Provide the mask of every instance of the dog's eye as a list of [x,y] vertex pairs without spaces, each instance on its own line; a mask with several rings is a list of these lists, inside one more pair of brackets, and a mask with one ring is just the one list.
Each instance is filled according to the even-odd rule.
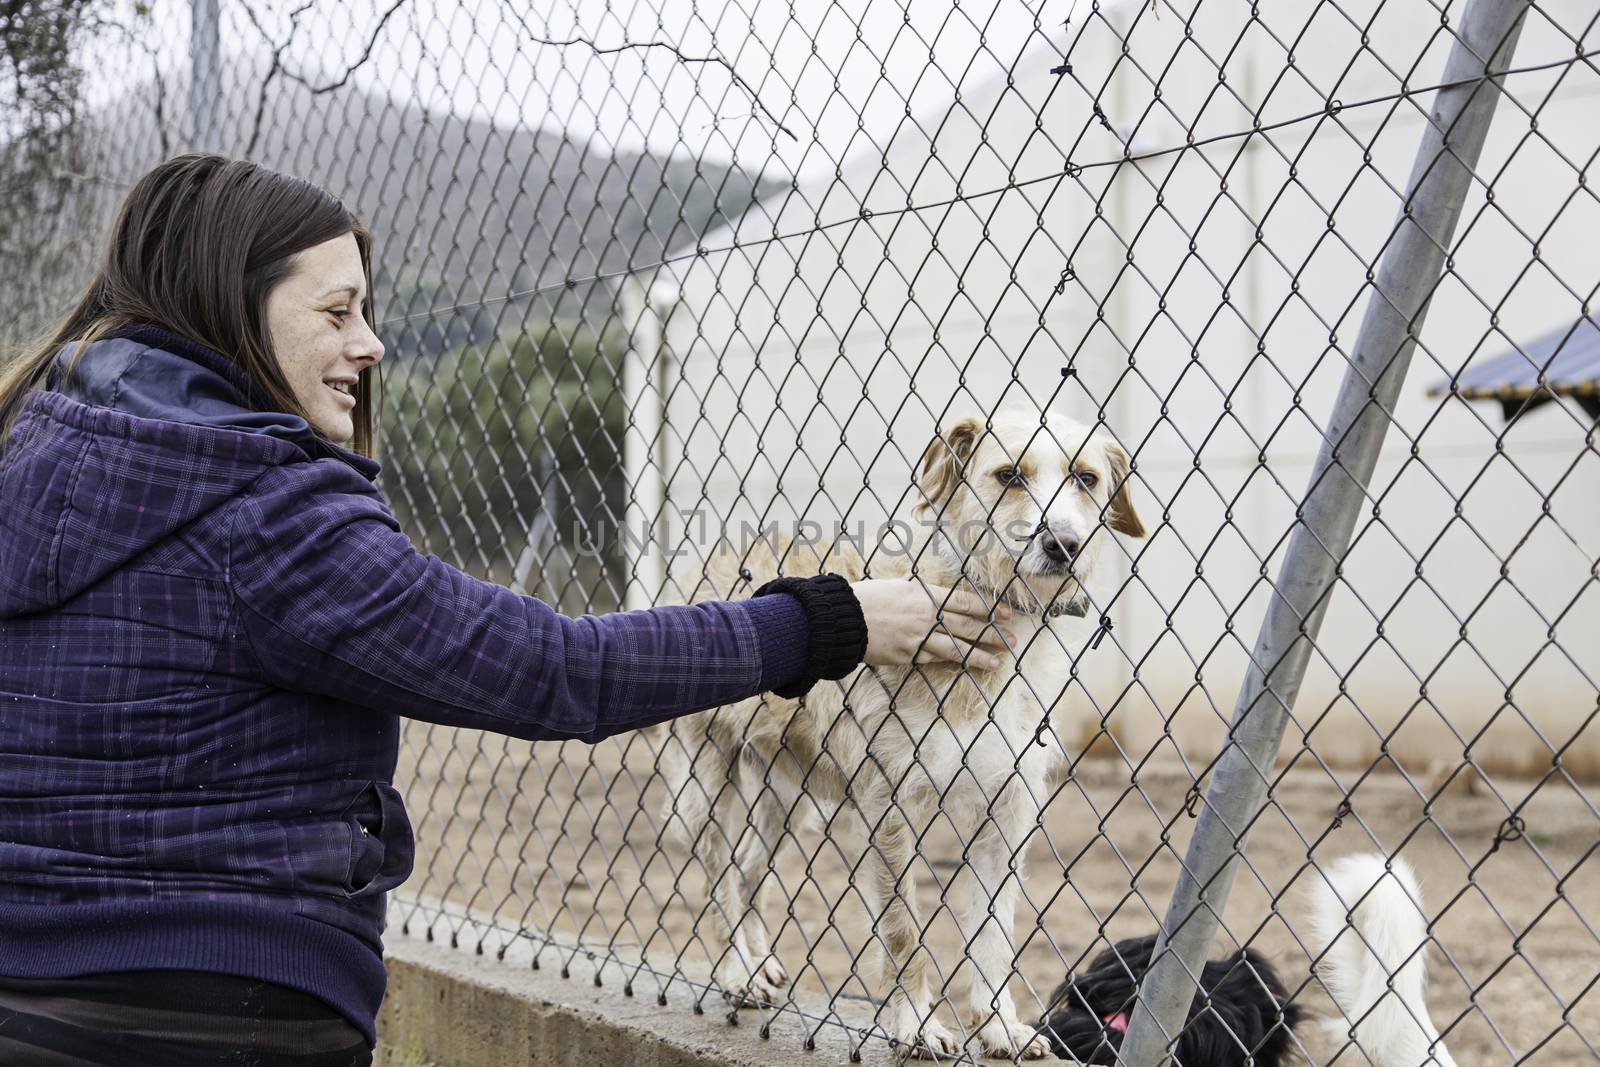
[[995,471],[995,478],[1005,487],[1019,487],[1026,484],[1026,478],[1019,468],[1009,467]]
[[1092,491],[1098,483],[1098,476],[1090,471],[1076,471],[1075,476],[1080,486],[1086,491]]

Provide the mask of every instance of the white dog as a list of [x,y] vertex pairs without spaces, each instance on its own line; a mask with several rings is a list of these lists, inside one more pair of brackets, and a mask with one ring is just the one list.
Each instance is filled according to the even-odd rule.
[[[1064,718],[1063,689],[1087,628],[1068,638],[1060,616],[1084,614],[1088,582],[1113,530],[1138,538],[1145,534],[1128,492],[1129,457],[1108,435],[1061,417],[1006,413],[985,424],[972,417],[958,421],[928,446],[918,478],[926,537],[898,550],[881,543],[870,561],[874,578],[917,573],[930,584],[963,585],[1012,606],[1016,645],[995,672],[941,662],[902,669],[864,668],[842,683],[820,683],[800,702],[770,696],[676,720],[666,731],[660,765],[669,789],[667,820],[679,826],[708,875],[710,922],[720,942],[719,980],[737,1004],[777,1002],[788,977],[771,950],[757,895],[781,878],[791,894],[799,885],[771,862],[784,834],[810,822],[854,854],[853,882],[866,898],[873,928],[868,971],[886,997],[878,1020],[893,1041],[918,1055],[953,1055],[962,1043],[935,1017],[929,952],[921,946],[912,861],[934,821],[956,826],[964,843],[969,889],[953,901],[974,972],[961,1015],[986,1055],[1045,1056],[1047,1044],[1019,1015],[1007,987],[1015,956],[1011,937],[1016,891],[1022,880],[1022,846],[1037,824],[1047,784],[1065,769],[1067,757],[1049,720]],[[783,543],[714,554],[695,598],[726,596],[784,573],[863,576],[864,562],[846,544],[822,558],[799,543]]]
[[1427,922],[1417,879],[1410,865],[1399,857],[1387,862],[1380,853],[1345,856],[1324,871],[1325,879],[1314,880],[1311,891],[1311,925],[1321,957],[1316,969],[1343,1017],[1326,1023],[1330,1036],[1342,1042],[1351,1036],[1374,1067],[1456,1067],[1427,1011],[1424,995]]

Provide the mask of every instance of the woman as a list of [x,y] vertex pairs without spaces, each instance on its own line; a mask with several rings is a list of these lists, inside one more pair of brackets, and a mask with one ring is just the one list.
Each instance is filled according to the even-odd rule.
[[[243,162],[193,154],[162,163],[133,186],[120,210],[103,268],[60,327],[0,376],[0,792],[0,1063],[366,1064],[385,979],[380,953],[386,894],[409,874],[413,840],[393,777],[401,715],[531,739],[598,739],[769,690],[791,696],[867,664],[990,657],[1002,640],[979,599],[906,582],[781,579],[747,599],[574,619],[414,552],[374,485],[374,368],[383,355],[370,308],[370,237],[337,200],[310,184]],[[941,600],[945,632],[929,636]]]

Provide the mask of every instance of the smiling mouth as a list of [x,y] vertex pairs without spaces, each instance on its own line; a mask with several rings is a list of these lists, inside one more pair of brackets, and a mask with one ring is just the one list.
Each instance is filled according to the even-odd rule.
[[348,401],[352,407],[355,402],[354,391],[356,382],[352,381],[323,381],[324,386]]

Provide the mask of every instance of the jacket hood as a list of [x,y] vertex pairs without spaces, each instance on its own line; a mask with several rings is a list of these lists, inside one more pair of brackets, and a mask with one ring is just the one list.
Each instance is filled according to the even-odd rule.
[[302,417],[263,410],[244,371],[221,354],[164,331],[139,326],[89,344],[72,366],[73,346],[65,346],[49,373],[45,388],[29,397],[0,456],[0,618],[56,607],[153,549],[197,519],[237,499],[265,470],[287,463],[331,459],[345,462],[372,481],[379,465],[320,439]]

